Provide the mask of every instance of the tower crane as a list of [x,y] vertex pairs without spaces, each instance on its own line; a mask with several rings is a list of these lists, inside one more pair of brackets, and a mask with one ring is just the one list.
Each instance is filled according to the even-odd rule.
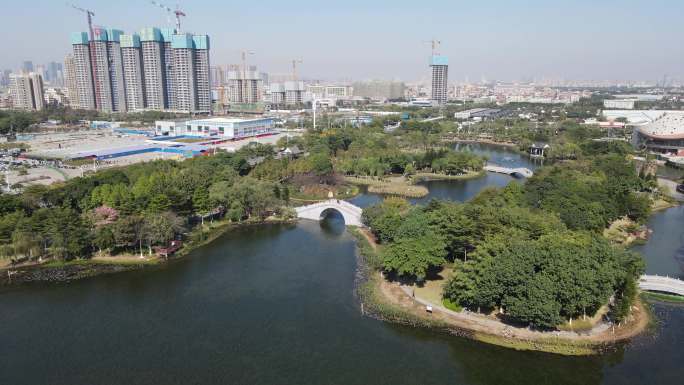
[[297,80],[297,65],[303,63],[303,60],[301,59],[294,59],[291,61],[292,65],[292,80],[295,81]]
[[175,15],[176,21],[176,33],[180,33],[181,31],[181,16],[186,17],[187,15],[180,9],[178,4],[176,4],[176,8],[177,9],[173,10],[171,8],[153,0],[149,1],[154,5],[159,7],[165,10],[169,13],[173,13]]
[[242,74],[241,87],[241,93],[244,101],[248,92],[247,79],[247,55],[253,55],[255,52],[248,50],[242,50],[241,53]]
[[73,4],[69,4],[72,8],[86,14],[89,31],[89,53],[91,64],[93,80],[94,90],[94,94],[95,108],[97,109],[101,106],[100,97],[99,87],[97,79],[97,62],[95,52],[95,48],[93,43],[95,38],[93,23],[92,17],[96,15],[93,11],[79,7]]
[[431,44],[431,50],[432,56],[438,55],[439,53],[439,47],[441,43],[441,41],[433,39],[429,41],[425,41],[424,43],[429,44]]

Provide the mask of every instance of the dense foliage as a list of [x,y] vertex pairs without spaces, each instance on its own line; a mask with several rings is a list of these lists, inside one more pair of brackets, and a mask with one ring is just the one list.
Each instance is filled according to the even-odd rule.
[[57,105],[48,105],[44,110],[34,112],[15,110],[17,111],[0,111],[0,134],[31,132],[37,131],[36,125],[47,120],[56,120],[62,123],[74,125],[79,123],[82,120],[112,120],[130,122],[152,123],[156,120],[179,117],[186,115],[157,111],[147,111],[138,113],[120,114],[110,114],[89,110],[85,110],[73,109]]
[[639,256],[612,245],[599,233],[611,220],[627,215],[636,220],[644,220],[649,214],[650,198],[640,192],[648,182],[637,175],[633,164],[620,155],[598,155],[586,161],[567,162],[544,168],[524,185],[513,183],[502,189],[486,189],[471,201],[463,204],[436,200],[423,207],[412,207],[402,200],[393,197],[364,210],[363,219],[384,246],[381,254],[385,271],[422,280],[432,271],[452,262],[455,273],[445,286],[443,296],[450,301],[471,309],[500,309],[510,321],[542,328],[553,328],[569,318],[593,314],[615,294],[614,317],[619,320],[626,315],[625,309],[633,298],[635,281],[644,268]]
[[248,171],[247,159],[263,149],[248,148],[236,154],[220,153],[210,157],[200,157],[182,162],[170,161],[157,161],[102,171],[87,177],[70,180],[61,185],[28,187],[20,196],[0,195],[0,256],[26,256],[32,258],[50,256],[65,260],[90,256],[92,252],[104,250],[117,251],[150,249],[156,245],[165,246],[195,223],[225,215],[233,221],[264,217],[280,209],[288,198],[287,189],[280,184],[241,175]]

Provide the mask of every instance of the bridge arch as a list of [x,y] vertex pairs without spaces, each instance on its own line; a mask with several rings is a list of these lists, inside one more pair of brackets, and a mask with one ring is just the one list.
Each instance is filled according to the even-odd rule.
[[327,211],[333,210],[341,214],[346,225],[351,226],[363,226],[361,219],[362,213],[362,209],[359,207],[342,200],[331,199],[305,206],[302,206],[295,208],[298,218],[314,220],[319,221],[323,219]]

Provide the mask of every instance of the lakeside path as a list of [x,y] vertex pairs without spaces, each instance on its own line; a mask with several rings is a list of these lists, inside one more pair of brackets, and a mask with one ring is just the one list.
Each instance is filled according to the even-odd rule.
[[[375,308],[380,318],[396,322],[418,325],[410,319],[420,319],[424,321],[423,326],[433,325],[439,329],[444,329],[453,334],[487,343],[520,350],[532,350],[567,355],[591,355],[626,341],[646,330],[650,322],[650,314],[638,297],[626,322],[620,326],[605,322],[600,323],[590,330],[578,332],[557,330],[544,332],[506,324],[493,317],[464,310],[459,312],[448,309],[441,303],[435,303],[434,298],[427,299],[412,287],[387,280],[382,271],[376,270],[370,273],[368,282],[375,293],[369,305]],[[367,229],[361,229],[358,233],[375,254],[378,250],[378,246],[374,237]],[[400,311],[391,311],[385,315],[385,306],[373,306],[373,300]],[[426,306],[432,306],[433,313],[426,312]]]
[[681,203],[684,203],[684,194],[680,193],[676,191],[677,183],[673,181],[663,178],[658,178],[658,184],[661,188],[665,187],[670,197],[676,200]]
[[[457,334],[481,341],[523,350],[536,350],[562,354],[581,355],[593,354],[607,346],[630,339],[644,331],[649,323],[649,317],[641,302],[636,302],[631,316],[626,324],[613,328],[611,324],[603,323],[586,332],[555,331],[545,332],[509,325],[487,316],[467,311],[456,312],[446,308],[441,304],[437,304],[419,297],[412,297],[413,292],[411,287],[387,281],[382,273],[378,271],[380,291],[386,301],[417,317],[432,321],[440,321],[448,325]],[[433,306],[433,313],[429,313],[425,310],[427,305]]]

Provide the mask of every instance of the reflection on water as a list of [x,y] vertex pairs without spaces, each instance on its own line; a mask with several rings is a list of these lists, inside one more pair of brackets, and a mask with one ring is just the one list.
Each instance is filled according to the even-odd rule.
[[332,209],[326,209],[322,214],[323,220],[319,221],[320,228],[323,233],[327,235],[334,236],[338,236],[345,232],[345,224],[344,219],[341,213],[336,210]]
[[[507,175],[487,172],[484,176],[475,179],[446,181],[446,180],[425,181],[418,184],[428,187],[429,194],[423,198],[409,199],[412,204],[425,204],[432,199],[443,199],[463,202],[473,198],[483,189],[487,187],[504,187],[513,180],[524,184],[524,180],[516,179]],[[488,162],[494,164],[512,168],[524,167],[534,170],[541,166],[542,159],[531,159],[526,155],[505,147],[489,145],[468,143],[462,143],[454,145],[457,150],[470,151],[488,158]],[[360,207],[366,207],[382,201],[381,195],[364,192],[349,201]]]
[[684,206],[678,206],[664,211],[653,214],[647,225],[653,232],[646,244],[637,246],[632,248],[643,255],[647,263],[647,274],[654,274],[674,276],[684,279]]

